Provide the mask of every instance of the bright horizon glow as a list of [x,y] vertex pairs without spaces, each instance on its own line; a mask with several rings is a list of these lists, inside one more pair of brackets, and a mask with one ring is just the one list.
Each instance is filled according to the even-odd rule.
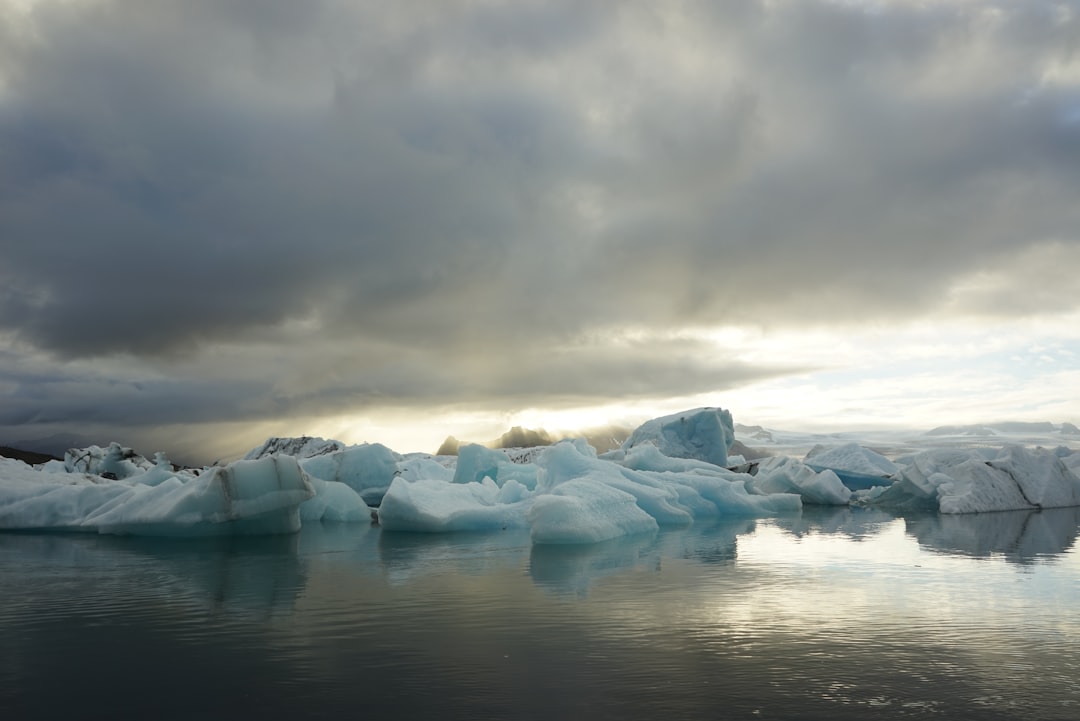
[[[434,451],[449,434],[462,441],[491,442],[514,426],[560,433],[594,429],[610,425],[634,426],[650,418],[703,406],[718,406],[731,411],[736,422],[794,431],[821,432],[903,429],[929,430],[937,426],[1014,421],[1080,422],[1080,399],[1062,389],[1080,388],[1080,318],[1069,317],[1058,324],[1013,321],[990,327],[959,323],[939,324],[914,323],[908,326],[848,332],[819,329],[768,332],[737,328],[679,332],[714,342],[718,351],[733,351],[742,362],[816,366],[818,370],[751,383],[730,389],[659,400],[614,401],[601,405],[572,408],[532,407],[516,411],[455,411],[424,413],[395,410],[334,419],[315,424],[319,430],[346,442],[381,442],[397,451]],[[732,342],[746,347],[733,349]]]

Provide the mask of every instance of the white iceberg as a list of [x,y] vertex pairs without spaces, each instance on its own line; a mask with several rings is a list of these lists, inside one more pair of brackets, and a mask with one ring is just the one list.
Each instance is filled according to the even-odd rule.
[[546,494],[537,498],[528,512],[531,537],[535,544],[578,544],[595,543],[619,537],[655,531],[660,527],[656,519],[640,508],[634,495],[609,486],[601,480],[585,476],[579,479],[568,481]]
[[719,466],[727,466],[727,455],[735,439],[732,417],[729,411],[717,408],[699,408],[684,412],[653,419],[639,426],[622,445],[621,449],[626,451],[643,444],[651,444],[657,447],[663,455],[674,458],[697,459]]
[[797,513],[805,505],[868,504],[891,510],[925,509],[947,514],[1080,506],[1080,455],[1067,448],[1028,450],[1022,448],[926,451],[896,462],[855,443],[812,449],[803,462],[783,455],[728,468],[733,432],[730,412],[716,408],[701,408],[648,421],[619,448],[599,456],[585,439],[569,439],[545,448],[493,449],[471,444],[459,445],[459,456],[401,455],[380,444],[347,445],[317,438],[271,438],[248,454],[249,459],[203,472],[176,470],[161,453],[151,462],[119,444],[69,451],[64,463],[53,461],[36,470],[20,462],[0,459],[0,529],[49,529],[164,535],[199,535],[294,532],[302,522],[339,521],[370,524],[373,519],[387,531],[440,532],[527,529],[534,544],[590,543],[667,527],[686,527],[702,519],[775,516]]
[[1080,479],[1054,452],[1043,449],[1027,449],[1020,446],[1007,446],[999,450],[943,450],[927,451],[916,455],[910,464],[901,469],[890,486],[863,492],[859,496],[862,501],[880,507],[901,510],[934,510],[947,514],[956,514],[1075,506],[1080,505]]
[[398,463],[403,457],[381,444],[376,443],[352,446],[299,460],[301,467],[312,477],[345,484],[362,497],[368,506],[377,506],[399,472]]
[[455,483],[434,479],[408,481],[398,478],[392,483],[378,510],[379,523],[386,530],[423,532],[472,531],[501,530],[524,527],[530,492],[515,481],[510,481],[501,488],[489,477],[480,482]]
[[851,441],[851,443],[830,447],[818,444],[806,454],[803,462],[815,471],[831,470],[851,491],[866,489],[890,484],[889,478],[899,470],[898,466],[882,455]]
[[0,471],[0,529],[89,531],[102,533],[168,536],[200,536],[293,533],[300,529],[299,505],[315,494],[306,475],[293,458],[272,456],[255,461],[239,461],[224,467],[211,468],[201,475],[185,473],[166,474],[164,461],[146,472],[123,480],[112,480],[90,474],[74,473],[66,475],[42,473],[16,461],[3,460]]
[[[501,484],[487,472],[468,470],[465,477],[482,476],[482,480],[450,483],[440,479],[395,479],[378,510],[379,523],[387,530],[429,531],[473,531],[529,527],[534,543],[590,543],[667,526],[687,526],[699,518],[727,516],[761,517],[796,512],[802,507],[797,494],[754,495],[746,489],[747,476],[697,461],[676,460],[673,465],[683,471],[639,471],[596,456],[595,450],[580,438],[551,446],[536,455],[535,473],[536,483],[533,490],[514,478],[501,478]],[[498,476],[514,470],[497,461],[488,471]],[[655,465],[666,465],[651,455],[654,450],[641,455]],[[529,475],[532,464],[520,464]],[[469,468],[480,468],[484,464],[472,464]]]
[[484,478],[490,478],[500,486],[509,480],[514,480],[531,489],[537,486],[537,465],[527,459],[539,456],[539,451],[528,449],[529,453],[517,454],[518,449],[495,450],[476,444],[462,444],[459,448],[458,458],[453,477],[453,483],[481,482]]
[[757,471],[750,482],[750,488],[756,493],[766,494],[785,493],[798,493],[805,503],[813,505],[848,505],[852,496],[852,492],[834,471],[827,469],[819,471],[790,457],[770,457],[757,463]]
[[309,475],[309,480],[315,493],[313,497],[302,503],[299,508],[301,522],[331,521],[336,522],[363,522],[370,523],[373,519],[373,509],[369,507],[358,493],[344,483],[323,480]]
[[404,454],[397,464],[396,476],[405,480],[430,479],[439,479],[449,481],[453,479],[455,472],[456,457],[450,456],[433,456],[421,453]]

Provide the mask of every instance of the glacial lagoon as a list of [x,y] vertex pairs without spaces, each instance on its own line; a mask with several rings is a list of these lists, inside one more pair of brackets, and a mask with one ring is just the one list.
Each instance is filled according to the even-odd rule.
[[1076,548],[1080,508],[954,516],[919,514],[900,517],[864,508],[807,508],[792,517],[716,522],[585,546],[533,546],[526,530],[453,535],[394,533],[361,524],[306,524],[296,536],[182,541],[78,534],[0,533],[0,718],[9,719],[574,719],[1074,719],[1080,717],[1080,555]]

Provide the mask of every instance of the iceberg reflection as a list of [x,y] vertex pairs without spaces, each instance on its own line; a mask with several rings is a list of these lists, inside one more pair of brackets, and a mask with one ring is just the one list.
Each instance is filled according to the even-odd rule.
[[[297,554],[296,536],[228,537],[189,539],[135,538],[61,534],[0,534],[0,568],[17,563],[23,584],[47,586],[60,574],[75,579],[71,592],[73,606],[81,598],[135,613],[148,613],[165,605],[184,604],[199,607],[213,615],[235,615],[252,621],[290,614],[307,579]],[[4,594],[7,604],[19,604],[35,597],[31,587],[24,587],[21,593]]]
[[1000,556],[1012,563],[1029,564],[1038,559],[1061,554],[1075,544],[1080,516],[1080,508],[1073,507],[1036,511],[1011,511],[960,516],[933,514],[905,517],[907,533],[914,537],[923,547],[944,553],[979,557]]

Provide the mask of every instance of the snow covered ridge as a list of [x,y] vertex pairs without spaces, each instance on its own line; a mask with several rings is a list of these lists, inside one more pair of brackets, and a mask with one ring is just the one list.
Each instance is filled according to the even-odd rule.
[[1021,448],[935,449],[891,459],[854,442],[815,446],[803,459],[779,455],[752,462],[729,454],[735,435],[730,412],[716,408],[700,408],[645,422],[619,448],[600,455],[582,438],[545,447],[497,450],[474,444],[461,445],[458,457],[397,453],[379,444],[354,445],[314,438],[271,439],[234,464],[197,471],[175,470],[160,453],[153,463],[118,445],[70,450],[66,459],[34,467],[0,458],[0,529],[40,529],[176,536],[296,532],[301,524],[323,521],[379,523],[384,531],[441,532],[528,529],[535,544],[581,544],[687,525],[714,517],[763,517],[799,513],[803,505],[869,505],[896,512],[929,511],[948,514],[1080,506],[1080,454],[1062,446],[1054,450]]
[[269,438],[260,446],[251,450],[245,455],[244,460],[254,460],[277,454],[292,456],[296,458],[307,458],[343,450],[346,448],[345,444],[336,440],[327,440],[317,437],[302,436],[297,438],[289,438],[273,437]]

